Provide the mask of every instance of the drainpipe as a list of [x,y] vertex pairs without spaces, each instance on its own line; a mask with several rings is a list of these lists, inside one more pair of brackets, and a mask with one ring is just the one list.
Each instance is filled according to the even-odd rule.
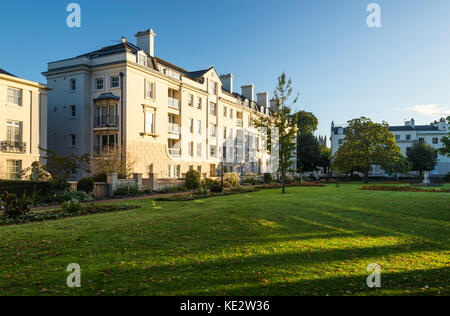
[[124,157],[123,156],[123,148],[124,140],[123,142],[124,132],[123,130],[124,120],[124,73],[122,72],[120,72],[120,79],[121,95],[120,99],[121,101],[120,129],[120,159],[123,164]]

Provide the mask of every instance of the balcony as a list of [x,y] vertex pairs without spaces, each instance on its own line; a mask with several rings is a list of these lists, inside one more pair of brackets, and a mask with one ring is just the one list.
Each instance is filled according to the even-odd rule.
[[239,127],[243,127],[243,120],[238,118],[236,120],[236,125]]
[[177,99],[170,97],[168,99],[168,106],[171,108],[179,110],[180,108],[180,101]]
[[99,156],[110,156],[114,155],[118,153],[118,146],[112,145],[103,145],[105,146],[98,145],[94,145],[94,147],[93,149],[95,154]]
[[22,153],[20,154],[26,153],[26,143],[19,141],[1,141],[0,144],[0,152],[9,153]]
[[174,157],[180,157],[181,155],[181,149],[177,148],[179,149],[175,148],[169,148],[169,154]]
[[181,135],[181,127],[179,125],[171,123],[169,123],[168,126],[168,132],[172,134]]
[[94,119],[94,128],[117,128],[119,124],[118,125],[119,120],[117,115],[111,115],[113,116],[107,115],[105,116],[96,116]]

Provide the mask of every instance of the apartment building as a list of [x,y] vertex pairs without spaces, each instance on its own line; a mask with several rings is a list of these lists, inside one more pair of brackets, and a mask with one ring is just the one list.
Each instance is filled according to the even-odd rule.
[[[153,173],[162,178],[180,178],[190,169],[198,170],[204,177],[216,174],[223,160],[227,161],[227,171],[242,171],[263,172],[269,158],[261,148],[259,133],[252,125],[252,118],[256,115],[270,115],[269,97],[267,92],[256,94],[254,85],[243,86],[240,94],[233,90],[233,74],[219,75],[213,67],[198,71],[188,71],[155,56],[155,34],[152,29],[136,33],[136,46],[123,38],[121,43],[69,59],[49,63],[45,74],[50,88],[48,114],[49,120],[48,147],[61,155],[89,153],[94,158],[112,149],[118,149],[128,161],[132,161],[134,172],[146,174]],[[256,157],[250,157],[251,147],[257,147]]]
[[[412,147],[413,142],[422,140],[436,149],[436,150],[443,147],[441,140],[444,136],[447,136],[450,130],[450,125],[443,117],[439,121],[435,121],[429,125],[416,125],[414,119],[405,122],[405,126],[392,126],[389,128],[390,132],[394,134],[395,139],[403,154],[406,158],[407,154],[408,148]],[[337,152],[339,148],[344,142],[346,129],[345,126],[336,126],[333,121],[331,128],[331,150],[333,155]],[[450,157],[446,156],[438,155],[438,162],[434,171],[430,172],[436,176],[440,176],[448,174],[450,171]],[[373,166],[372,171],[372,175],[378,175],[382,176],[386,173],[378,166]]]
[[19,180],[24,170],[28,170],[34,162],[42,162],[42,154],[39,148],[40,146],[44,148],[47,146],[47,107],[48,89],[45,85],[35,82],[19,78],[4,70],[0,69],[0,179]]

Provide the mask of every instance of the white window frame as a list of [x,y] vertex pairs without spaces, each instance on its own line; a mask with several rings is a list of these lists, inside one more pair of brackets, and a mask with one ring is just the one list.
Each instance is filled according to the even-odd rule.
[[196,156],[199,158],[203,157],[202,156],[202,143],[200,142],[199,141],[196,145]]
[[140,51],[139,51],[137,55],[137,62],[139,65],[146,66],[146,68],[148,64],[147,63],[147,56],[144,52]]
[[77,117],[76,105],[70,105],[70,118],[73,119]]
[[202,122],[201,120],[197,120],[197,128],[196,130],[198,135],[202,135]]
[[203,103],[203,102],[201,97],[197,97],[197,103],[196,108],[200,110],[202,109]]
[[194,95],[192,94],[188,94],[188,106],[189,106],[193,107],[194,105]]
[[7,141],[11,142],[18,143],[22,142],[23,128],[23,123],[19,121],[15,121],[9,120],[6,122],[7,130]]
[[71,92],[75,92],[77,89],[77,84],[76,79],[70,79],[69,82],[69,89]]
[[[144,82],[144,93],[145,99],[155,99],[155,88],[156,86],[154,82],[148,79],[145,79]],[[149,91],[149,86],[150,88],[150,94]]]
[[7,90],[7,102],[8,104],[12,104],[18,106],[22,106],[23,95],[23,91],[21,89],[10,87],[8,87]]
[[434,145],[438,145],[439,143],[439,138],[437,137],[433,137],[432,140],[432,144]]
[[[111,76],[110,79],[110,89],[119,89],[120,87],[120,77],[118,76]],[[117,86],[115,86],[113,85],[114,81],[112,80],[117,79]]]
[[[154,109],[150,108],[146,108],[145,112],[144,121],[144,130],[145,134],[155,134],[156,128],[155,129],[156,119],[156,112]],[[151,117],[151,122],[149,122],[149,117]]]
[[104,78],[96,78],[95,81],[95,90],[100,91],[104,90]]
[[217,116],[217,104],[212,102],[210,102],[209,109],[209,114],[213,116]]
[[70,147],[72,148],[76,147],[77,143],[77,139],[76,134],[70,134]]
[[22,160],[18,160],[8,159],[6,165],[6,169],[7,179],[12,180],[20,180],[20,176],[22,169]]

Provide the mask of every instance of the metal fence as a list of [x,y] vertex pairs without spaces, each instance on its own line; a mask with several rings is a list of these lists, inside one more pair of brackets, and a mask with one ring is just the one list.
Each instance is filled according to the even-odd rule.
[[0,193],[6,192],[15,194],[20,197],[24,195],[29,197],[33,195],[33,194],[38,195],[48,195],[51,191],[51,184],[47,182],[38,182],[22,181],[18,181],[0,180]]

